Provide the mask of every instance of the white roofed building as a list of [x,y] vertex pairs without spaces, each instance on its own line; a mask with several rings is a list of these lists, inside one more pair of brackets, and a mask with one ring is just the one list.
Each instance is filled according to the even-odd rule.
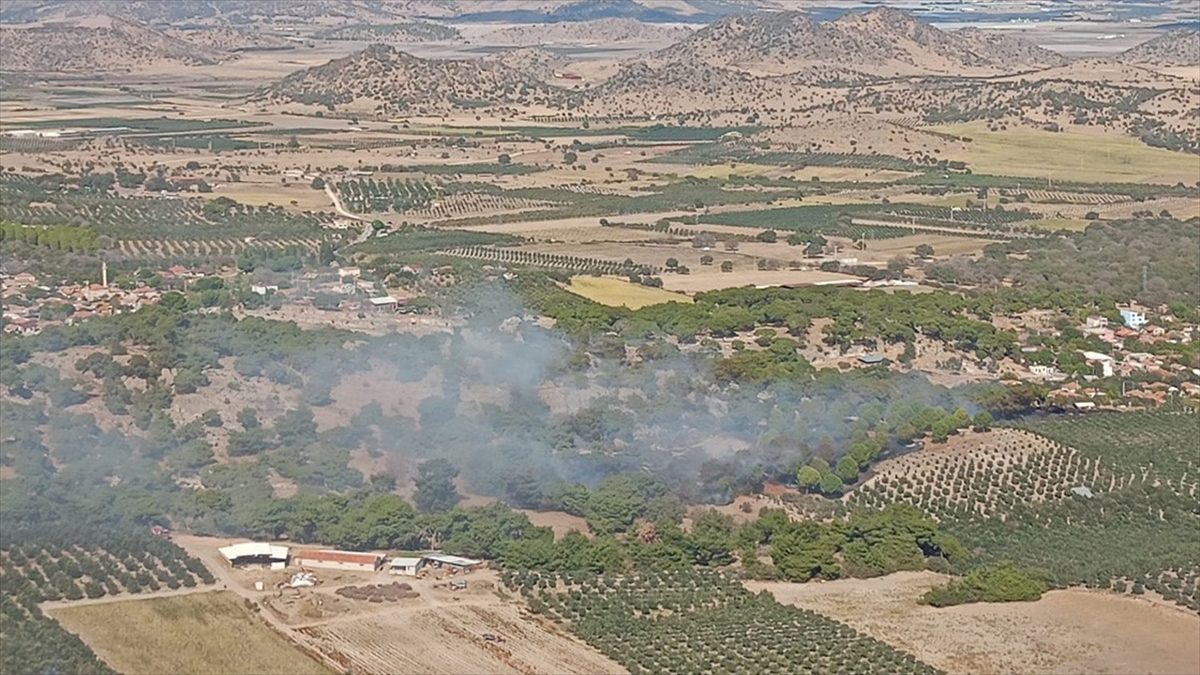
[[234,566],[253,565],[268,565],[273,569],[283,569],[286,565],[289,558],[289,547],[261,542],[244,542],[219,548],[219,552]]

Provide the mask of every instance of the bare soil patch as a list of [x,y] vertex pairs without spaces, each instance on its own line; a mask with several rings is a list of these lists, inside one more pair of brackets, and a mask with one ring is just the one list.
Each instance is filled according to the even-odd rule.
[[910,653],[925,662],[951,673],[1114,673],[1200,673],[1200,616],[1145,601],[1101,592],[1073,589],[1048,592],[1040,601],[1029,603],[982,603],[939,609],[921,605],[916,601],[927,590],[948,578],[931,572],[904,572],[873,579],[801,584],[781,582],[747,582],[750,591],[768,590],[781,602],[820,612]]

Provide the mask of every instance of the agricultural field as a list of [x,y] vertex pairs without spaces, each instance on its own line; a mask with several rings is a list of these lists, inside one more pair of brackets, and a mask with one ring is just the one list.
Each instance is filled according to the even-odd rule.
[[[353,672],[378,673],[577,673],[581,675],[622,672],[622,668],[601,654],[563,633],[557,627],[528,616],[514,604],[490,602],[483,604],[449,604],[435,608],[404,608],[388,609],[299,629],[316,649]],[[486,636],[500,636],[503,641],[489,640]]]
[[230,592],[207,592],[179,596],[60,608],[53,611],[53,616],[69,630],[77,634],[107,663],[122,673],[152,675],[160,673],[224,673],[247,672],[285,675],[294,673],[315,675],[334,672],[304,653],[266,625],[246,607],[240,597]]
[[951,675],[978,673],[1032,672],[1062,675],[1081,673],[1116,675],[1134,672],[1163,675],[1200,671],[1200,616],[1147,601],[1080,589],[1050,591],[1036,602],[986,603],[940,608],[920,604],[920,598],[927,590],[946,582],[947,576],[927,572],[900,572],[872,579],[843,579],[819,584],[751,581],[745,585],[752,592],[768,591],[779,602],[819,613],[845,623],[874,638],[910,652],[923,661]]
[[690,297],[661,289],[632,284],[625,279],[580,275],[572,278],[566,289],[589,300],[610,306],[619,306],[634,309],[666,302],[693,302]]
[[750,594],[735,581],[717,573],[681,568],[622,576],[585,574],[560,576],[526,572],[508,573],[506,583],[528,600],[532,611],[569,626],[572,631],[633,673],[755,672],[772,673],[935,673],[933,668],[900,651],[819,614],[780,605],[768,596]]
[[1003,131],[989,131],[983,122],[933,127],[937,131],[971,138],[966,151],[956,158],[968,161],[976,173],[1031,177],[1039,180],[1042,187],[1052,190],[1058,181],[1151,183],[1174,184],[1178,182],[1194,185],[1197,179],[1195,156],[1151,147],[1133,138],[1096,132],[1065,131],[1056,133],[1029,129],[1011,129]]
[[989,434],[952,439],[952,446],[935,446],[883,463],[872,478],[846,497],[848,504],[871,509],[895,502],[909,502],[934,517],[987,560],[1010,560],[1044,571],[1057,587],[1081,585],[1137,595],[1153,591],[1169,602],[1200,611],[1200,571],[1195,554],[1199,545],[1193,524],[1196,495],[1200,489],[1200,459],[1194,449],[1200,430],[1200,418],[1193,412],[1147,412],[1035,418]]
[[78,639],[45,615],[40,606],[44,602],[100,601],[154,591],[185,592],[214,583],[214,578],[201,562],[169,542],[141,532],[71,532],[62,529],[53,533],[40,533],[34,536],[18,531],[8,531],[0,553],[0,632],[4,637],[4,650],[0,651],[0,672],[28,672],[33,663],[67,672],[109,672]]

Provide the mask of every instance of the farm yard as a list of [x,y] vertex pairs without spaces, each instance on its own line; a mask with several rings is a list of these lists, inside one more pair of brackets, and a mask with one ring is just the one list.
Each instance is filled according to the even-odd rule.
[[241,598],[233,593],[216,591],[182,596],[63,608],[53,611],[53,616],[69,630],[77,634],[110,665],[122,673],[152,675],[163,673],[181,673],[212,674],[246,672],[283,675],[295,673],[315,675],[334,672],[303,653],[246,609]]

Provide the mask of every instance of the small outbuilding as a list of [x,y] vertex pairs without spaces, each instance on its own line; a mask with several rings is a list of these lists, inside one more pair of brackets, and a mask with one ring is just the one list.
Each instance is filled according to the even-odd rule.
[[443,569],[453,573],[464,573],[473,571],[481,568],[486,564],[485,561],[458,556],[442,554],[432,553],[424,556],[421,561],[422,566],[429,566],[435,569]]
[[388,572],[393,575],[412,576],[416,576],[422,565],[422,558],[416,557],[392,557],[388,563]]

